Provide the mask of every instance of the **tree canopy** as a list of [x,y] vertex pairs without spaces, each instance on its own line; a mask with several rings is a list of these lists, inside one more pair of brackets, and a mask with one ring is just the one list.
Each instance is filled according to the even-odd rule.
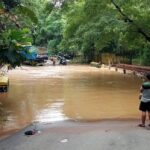
[[0,65],[7,64],[11,64],[12,67],[19,66],[25,58],[21,55],[21,51],[22,49],[21,45],[30,42],[32,42],[32,39],[30,29],[32,26],[32,24],[36,24],[38,22],[37,18],[35,14],[23,1],[19,0],[1,0],[0,3]]
[[[74,47],[78,47],[86,56],[91,57],[91,53],[94,53],[93,56],[100,52],[106,50],[106,46],[109,50],[109,45],[113,44],[114,46],[112,50],[114,53],[126,55],[130,54],[131,55],[135,55],[135,50],[137,54],[141,51],[144,53],[144,49],[149,49],[149,38],[150,34],[149,29],[149,9],[147,0],[140,1],[138,0],[129,1],[119,0],[79,0],[72,4],[71,5],[72,9],[67,14],[67,25],[65,29],[63,43],[64,43],[71,48]],[[72,41],[70,42],[64,42],[66,41]],[[94,58],[89,58],[90,60]],[[124,53],[121,52],[124,51]]]
[[[96,57],[102,54],[107,52],[112,53],[116,55],[123,56],[131,59],[131,64],[133,58],[138,60],[138,64],[139,63],[146,65],[150,65],[149,59],[150,51],[150,19],[149,12],[150,14],[149,3],[147,0],[108,0],[37,0],[33,1],[29,0],[14,0],[10,2],[9,0],[1,0],[0,4],[0,31],[2,36],[0,40],[4,41],[5,37],[11,37],[11,33],[15,30],[19,32],[24,33],[24,40],[31,40],[34,45],[42,46],[47,47],[52,54],[56,54],[61,51],[62,52],[69,52],[77,54],[79,53],[83,55],[85,61],[88,62],[92,61]],[[21,10],[26,16],[20,14]],[[10,39],[11,43],[14,42],[14,39]],[[10,52],[10,47],[6,49]],[[9,42],[6,40],[5,42],[0,42],[2,43]],[[3,51],[1,50],[2,54],[1,55],[2,57]],[[2,58],[0,62],[3,62]],[[2,46],[5,44],[1,44]]]

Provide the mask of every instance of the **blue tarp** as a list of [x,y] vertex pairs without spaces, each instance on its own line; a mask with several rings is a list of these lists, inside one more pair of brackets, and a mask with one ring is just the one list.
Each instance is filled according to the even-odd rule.
[[37,51],[36,47],[32,46],[23,46],[24,50],[23,52],[22,50],[22,54],[26,57],[27,60],[36,60],[37,56]]

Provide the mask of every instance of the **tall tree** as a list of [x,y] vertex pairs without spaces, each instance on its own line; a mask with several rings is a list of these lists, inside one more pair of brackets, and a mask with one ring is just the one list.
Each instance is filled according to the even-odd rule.
[[[150,20],[149,16],[149,12],[148,1],[146,0],[140,1],[142,0],[132,0],[134,1],[126,0],[128,1],[120,0],[85,0],[83,1],[76,1],[76,3],[72,4],[73,11],[69,11],[67,17],[67,22],[68,26],[65,29],[64,37],[65,41],[69,41],[70,40],[73,45],[80,45],[81,49],[85,49],[89,48],[89,53],[94,50],[95,51],[101,51],[111,43],[115,43],[116,46],[114,47],[113,52],[118,54],[122,46],[125,51],[131,51],[130,55],[135,55],[135,51],[137,51],[141,48],[146,46],[147,48],[149,41],[150,29],[149,20]],[[89,40],[93,46],[90,49],[90,46],[84,46],[89,44]],[[77,10],[77,3],[79,3],[81,7]],[[70,43],[67,42],[63,42],[66,46]],[[72,47],[74,46],[69,46]]]

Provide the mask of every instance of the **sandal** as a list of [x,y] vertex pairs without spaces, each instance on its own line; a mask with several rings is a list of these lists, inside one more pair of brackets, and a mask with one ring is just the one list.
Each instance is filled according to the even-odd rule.
[[144,124],[140,124],[137,126],[141,127],[145,127],[145,125]]

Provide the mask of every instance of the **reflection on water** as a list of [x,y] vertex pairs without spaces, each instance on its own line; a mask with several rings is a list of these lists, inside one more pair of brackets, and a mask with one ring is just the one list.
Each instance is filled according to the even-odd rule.
[[136,118],[138,115],[138,99],[140,80],[133,76],[118,74],[114,72],[102,72],[96,73],[91,72],[93,73],[79,74],[74,77],[76,78],[70,78],[66,80],[64,85],[65,97],[64,113],[70,118],[74,118],[83,120],[97,120],[107,118]]
[[28,124],[35,121],[46,122],[50,122],[63,120],[67,119],[80,120],[98,120],[107,118],[137,118],[139,114],[138,113],[138,100],[139,88],[142,81],[138,78],[130,74],[124,75],[120,73],[106,69],[83,66],[49,66],[44,67],[26,67],[18,68],[9,72],[10,84],[9,92],[5,94],[0,94],[0,133],[10,130],[14,129],[18,129],[23,127]]
[[53,103],[52,105],[38,113],[36,119],[36,121],[41,122],[51,122],[62,121],[68,119],[63,113],[62,110],[63,112],[63,108],[64,102],[55,102],[57,103]]

